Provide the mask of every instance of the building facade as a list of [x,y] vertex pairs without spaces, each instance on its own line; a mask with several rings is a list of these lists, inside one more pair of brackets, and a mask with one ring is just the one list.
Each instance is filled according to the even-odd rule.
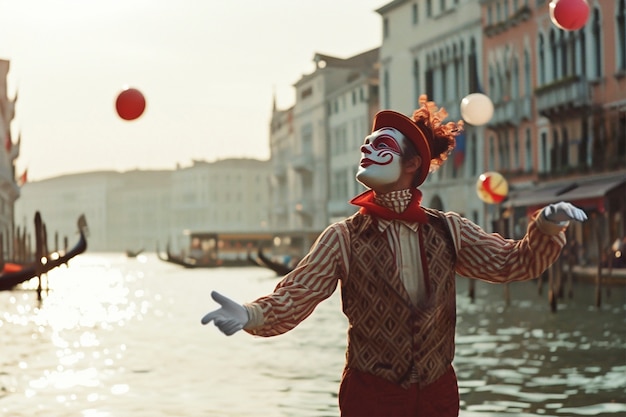
[[[468,94],[481,91],[484,84],[482,77],[482,28],[479,2],[469,0],[441,1],[394,0],[377,10],[383,21],[383,29],[380,59],[380,90],[381,108],[388,108],[410,116],[419,105],[420,94],[425,94],[448,112],[448,121],[461,121],[460,100]],[[431,174],[420,188],[424,195],[423,200],[424,205],[446,211],[453,210],[462,214],[477,222],[483,221],[485,206],[475,196],[475,184],[484,164],[482,151],[484,144],[485,127],[466,124],[463,136],[458,138],[456,151],[439,170]]]
[[14,118],[17,95],[12,99],[8,98],[7,83],[7,78],[10,67],[10,61],[0,59],[0,136],[3,145],[0,150],[0,233],[2,241],[3,259],[11,258],[13,243],[13,238],[15,234],[14,213],[14,209],[15,201],[20,197],[20,190],[16,180],[15,163],[16,159],[19,155],[20,143],[20,138],[15,144],[12,137],[11,128],[11,123]]
[[[42,210],[45,218],[53,217],[45,211],[66,210],[58,218],[73,219],[81,205],[91,226],[99,228],[93,243],[98,250],[122,250],[152,239],[173,239],[185,230],[226,231],[266,231],[314,236],[332,222],[353,214],[357,210],[347,202],[364,189],[355,180],[360,145],[370,130],[373,115],[383,107],[411,115],[423,93],[449,112],[449,120],[460,121],[460,101],[468,94],[478,92],[488,95],[494,103],[494,116],[485,126],[467,125],[448,161],[421,186],[425,206],[459,212],[484,227],[516,238],[524,232],[529,213],[546,204],[565,199],[581,206],[592,216],[592,221],[570,228],[573,239],[588,246],[586,258],[591,261],[602,258],[599,247],[626,234],[626,0],[590,0],[591,12],[585,28],[570,32],[559,29],[550,21],[548,0],[393,0],[376,10],[383,21],[380,47],[344,59],[318,53],[314,55],[315,70],[294,83],[295,104],[287,109],[272,108],[269,136],[271,161],[231,160],[208,163],[197,161],[190,167],[160,174],[149,180],[125,172],[124,180],[112,173],[60,179],[62,192],[56,194],[31,184],[23,187],[23,208],[15,219],[29,219],[36,208]],[[497,206],[480,202],[475,191],[477,177],[484,171],[499,171],[510,184],[509,198]],[[10,185],[0,187],[0,192],[8,192],[7,201],[19,191]],[[7,104],[3,109],[4,130],[10,121]],[[602,229],[602,243],[593,234]],[[13,167],[7,155],[6,169]]]
[[320,232],[333,220],[347,217],[355,212],[355,208],[347,202],[364,189],[355,180],[360,145],[369,131],[374,115],[378,109],[378,85],[377,68],[379,52],[377,48],[345,59],[321,54],[314,55],[315,71],[303,76],[294,84],[296,99],[294,106],[285,110],[273,108],[270,136],[271,159],[273,168],[271,183],[272,203],[270,229],[276,231]]
[[563,200],[570,201],[586,210],[592,220],[570,228],[571,239],[584,244],[583,262],[596,262],[604,256],[598,247],[606,247],[626,234],[624,219],[626,215],[626,63],[624,57],[626,45],[625,19],[626,1],[590,1],[590,15],[586,25],[578,31],[567,31],[557,28],[550,19],[548,1],[485,0],[481,2],[484,25],[484,75],[488,80],[487,93],[493,101],[496,110],[493,120],[489,123],[484,150],[485,169],[500,171],[507,178],[511,187],[509,198],[495,215],[505,219],[506,232],[516,237],[523,234],[528,216],[534,210],[548,203]]
[[227,159],[214,162],[194,161],[192,166],[179,168],[175,170],[147,171],[138,170],[125,172],[102,171],[66,175],[26,184],[22,187],[22,195],[16,204],[16,222],[30,228],[35,211],[40,211],[51,237],[53,233],[70,238],[77,234],[76,220],[81,213],[85,215],[89,228],[89,250],[94,251],[119,251],[144,249],[148,251],[163,249],[169,241],[173,250],[180,250],[187,245],[188,231],[225,232],[249,232],[266,231],[268,227],[269,188],[268,183],[270,166],[268,161],[245,159]]
[[269,194],[270,162],[265,160],[245,159],[222,159],[214,162],[194,161],[192,166],[176,170],[171,173],[171,208],[172,223],[168,236],[173,238],[173,249],[186,247],[186,231],[218,232],[252,232],[267,231],[269,227]]
[[[355,211],[346,202],[361,190],[354,180],[358,144],[368,132],[374,112],[385,107],[410,115],[417,106],[420,94],[426,94],[449,112],[449,120],[460,121],[460,99],[471,93],[485,93],[494,102],[494,116],[484,127],[467,124],[450,159],[421,186],[425,205],[443,210],[455,210],[488,229],[516,237],[523,235],[529,214],[546,204],[566,199],[586,209],[596,220],[571,228],[573,240],[600,247],[591,235],[594,229],[601,228],[607,242],[624,236],[626,147],[626,0],[590,1],[591,13],[585,28],[571,32],[558,29],[549,18],[549,0],[394,0],[376,10],[382,18],[382,42],[378,52],[377,79],[339,78],[337,83],[326,82],[342,61],[316,54],[317,69],[296,83],[296,103],[287,111],[274,108],[270,138],[274,174],[272,178],[272,226],[294,230],[305,227],[320,228]],[[511,185],[508,200],[496,206],[478,200],[475,189],[478,176],[484,171],[499,171]],[[346,106],[360,101],[357,86],[368,93],[368,104],[359,108]],[[588,249],[587,258],[593,262],[603,255]],[[318,201],[327,199],[326,214]]]

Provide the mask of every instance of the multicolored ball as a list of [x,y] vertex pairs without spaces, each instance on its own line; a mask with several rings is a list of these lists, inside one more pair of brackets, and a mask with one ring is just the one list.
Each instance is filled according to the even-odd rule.
[[508,183],[504,177],[498,172],[489,171],[482,174],[479,177],[476,184],[476,188],[478,196],[484,203],[493,204],[501,203],[508,196]]

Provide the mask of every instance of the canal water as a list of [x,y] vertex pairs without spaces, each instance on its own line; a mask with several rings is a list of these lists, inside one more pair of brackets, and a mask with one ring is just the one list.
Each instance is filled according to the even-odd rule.
[[[338,416],[337,391],[344,360],[346,321],[340,310],[339,292],[321,304],[310,318],[288,334],[272,338],[257,338],[241,332],[227,338],[212,326],[201,326],[200,317],[216,307],[209,295],[213,289],[239,301],[249,301],[272,290],[278,279],[272,272],[256,267],[187,270],[161,261],[151,254],[128,260],[123,254],[86,253],[48,274],[50,290],[39,302],[36,292],[26,289],[0,293],[0,415],[8,417],[28,416],[63,417],[157,417],[162,416],[201,417],[311,417]],[[539,296],[536,282],[510,284],[511,304],[505,304],[504,287],[478,282],[474,303],[467,296],[468,280],[458,279],[458,303],[457,351],[454,364],[459,377],[462,417],[543,416],[626,416],[626,288],[616,287],[604,294],[601,309],[594,306],[594,286],[575,284],[573,299],[560,300],[557,313],[551,313],[545,293]]]

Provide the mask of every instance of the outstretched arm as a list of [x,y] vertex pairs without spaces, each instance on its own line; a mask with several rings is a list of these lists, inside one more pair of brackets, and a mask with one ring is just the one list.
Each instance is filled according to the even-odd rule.
[[537,278],[557,259],[566,241],[564,231],[570,220],[583,221],[587,218],[583,210],[565,202],[548,205],[533,215],[525,236],[519,240],[507,239],[496,233],[488,233],[468,220],[447,212],[448,223],[457,247],[457,273],[463,276],[493,282],[509,282]]
[[216,292],[212,292],[212,298],[222,306],[218,309],[213,311],[203,317],[202,324],[206,324],[212,321],[225,335],[230,335],[242,329],[251,334],[265,337],[279,335],[292,329],[310,315],[319,303],[330,296],[336,288],[340,276],[345,276],[346,260],[346,231],[341,227],[334,225],[327,228],[318,238],[311,250],[292,272],[288,274],[278,283],[273,292],[252,302],[241,305]]

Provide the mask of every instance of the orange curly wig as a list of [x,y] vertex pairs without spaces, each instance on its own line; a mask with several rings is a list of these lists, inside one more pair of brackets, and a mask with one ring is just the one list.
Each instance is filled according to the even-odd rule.
[[419,100],[420,108],[413,112],[412,119],[420,128],[425,134],[429,143],[431,152],[430,171],[432,172],[438,169],[448,157],[456,145],[456,137],[460,134],[463,129],[463,121],[442,123],[449,116],[445,108],[438,108],[435,102],[428,100],[427,95],[420,95]]

